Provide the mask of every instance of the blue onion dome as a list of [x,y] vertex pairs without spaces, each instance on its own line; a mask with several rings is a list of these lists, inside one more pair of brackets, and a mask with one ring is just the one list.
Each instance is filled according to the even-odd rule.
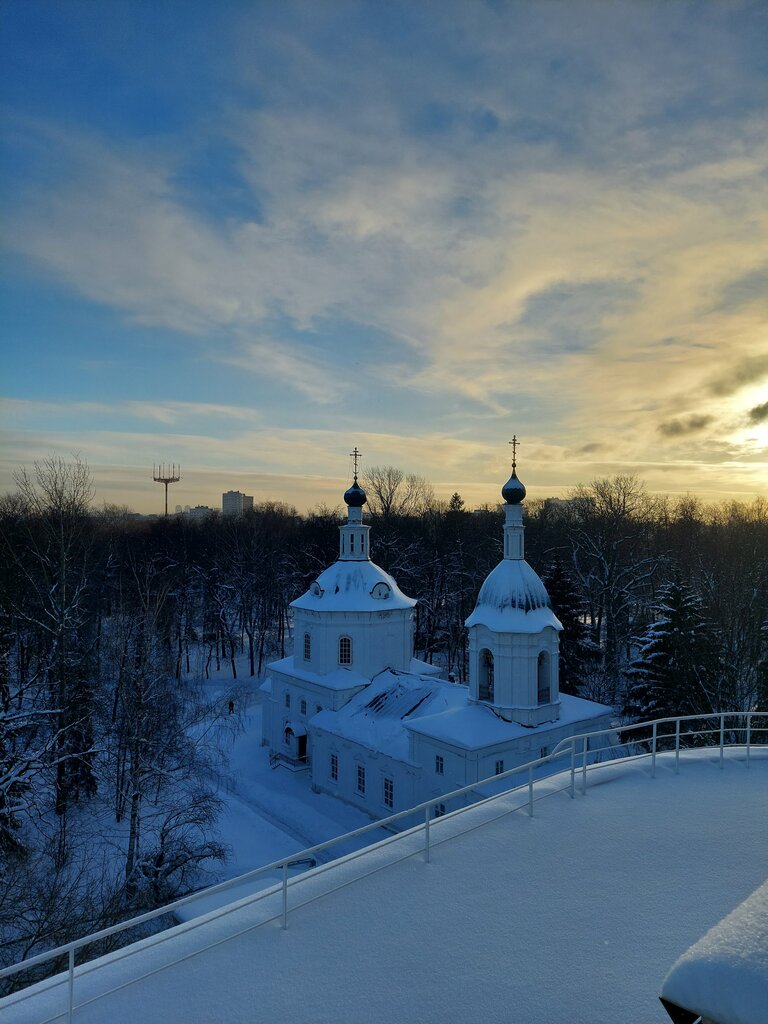
[[343,497],[344,501],[348,507],[356,508],[360,508],[366,503],[367,499],[366,494],[362,487],[358,484],[356,476],[353,483],[346,491]]
[[503,487],[501,493],[507,504],[513,505],[521,503],[526,495],[526,487],[520,482],[514,469],[510,478]]

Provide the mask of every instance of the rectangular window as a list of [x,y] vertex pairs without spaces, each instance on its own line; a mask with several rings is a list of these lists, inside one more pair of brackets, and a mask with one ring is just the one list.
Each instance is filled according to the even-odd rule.
[[338,781],[339,768],[338,757],[335,753],[330,754],[329,772],[331,781],[336,782]]
[[284,703],[286,708],[290,708],[291,704],[291,697],[290,692],[286,690],[284,698]]
[[323,710],[321,705],[317,704],[316,707],[316,713],[320,713]]
[[548,757],[550,750],[549,746],[544,746],[540,748],[540,758]]
[[365,793],[365,767],[361,765],[357,765],[357,793],[364,795]]
[[434,805],[434,817],[440,817],[445,815],[446,811],[446,807],[445,803],[438,803]]
[[352,645],[351,638],[347,637],[340,637],[339,642],[339,664],[344,665],[348,665],[352,663]]
[[304,654],[304,661],[310,661],[311,657],[311,641],[310,634],[305,633],[303,642]]
[[495,765],[495,774],[498,775],[502,774],[504,771],[504,760],[496,760]]
[[386,807],[393,808],[394,804],[394,783],[392,779],[386,778],[384,780],[384,803]]
[[302,699],[300,705],[300,712],[302,715],[306,715],[307,711],[307,704],[306,700]]
[[435,770],[436,774],[440,775],[444,775],[444,759],[442,755],[435,755]]
[[354,553],[355,548],[354,535],[355,534],[350,534],[350,553]]

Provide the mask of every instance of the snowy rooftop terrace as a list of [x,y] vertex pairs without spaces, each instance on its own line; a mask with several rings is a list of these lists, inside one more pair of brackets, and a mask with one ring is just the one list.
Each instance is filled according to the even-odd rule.
[[[653,774],[650,759],[625,760],[588,768],[585,795],[578,786],[570,800],[570,771],[536,783],[534,814],[528,818],[528,789],[518,790],[432,822],[430,862],[424,862],[424,830],[415,830],[290,880],[288,929],[282,931],[282,894],[278,886],[254,904],[245,901],[83,966],[76,973],[75,1024],[234,1022],[310,1020],[314,1022],[507,1021],[583,1024],[668,1021],[657,997],[666,974],[681,954],[750,894],[768,877],[768,749],[753,748],[748,768],[744,748],[683,751],[676,775],[674,753],[658,754]],[[67,976],[60,976],[0,1002],[0,1020],[24,1024],[66,1019]]]

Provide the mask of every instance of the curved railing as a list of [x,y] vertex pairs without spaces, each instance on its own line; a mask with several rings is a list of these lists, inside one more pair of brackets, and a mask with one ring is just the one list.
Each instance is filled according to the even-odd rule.
[[[675,772],[679,771],[680,754],[691,747],[717,748],[722,769],[725,749],[734,745],[744,749],[748,767],[755,747],[768,750],[768,735],[762,743],[759,734],[768,734],[768,712],[748,712],[664,718],[642,723],[616,724],[613,728],[574,735],[563,740],[546,756],[432,799],[231,879],[0,970],[0,980],[66,957],[66,1007],[38,1024],[48,1024],[63,1017],[71,1024],[76,1007],[74,1001],[76,954],[84,948],[176,912],[200,900],[229,891],[270,872],[281,871],[282,881],[186,923],[184,929],[189,930],[281,892],[281,911],[227,937],[227,941],[279,918],[284,929],[288,927],[289,890],[311,874],[313,878],[339,864],[336,859],[289,878],[289,868],[318,854],[380,828],[398,829],[395,834],[375,844],[377,849],[423,834],[423,840],[415,849],[411,842],[401,860],[422,852],[425,862],[430,860],[432,846],[431,825],[437,815],[435,809],[460,800],[461,805],[444,816],[454,819],[481,805],[488,805],[516,791],[528,797],[521,804],[503,810],[499,816],[524,808],[532,817],[536,801],[562,791],[574,798],[578,779],[581,792],[586,794],[588,769],[608,760],[650,759],[651,776],[655,776],[657,755],[673,751]],[[552,787],[554,772],[544,769],[565,760],[564,786]],[[78,1004],[82,1007],[148,976],[142,975]],[[481,793],[522,775],[527,779],[522,785],[511,785],[484,797]],[[367,846],[342,858],[346,864],[357,859],[374,847]],[[177,932],[170,929],[152,936],[152,942],[161,942]],[[129,956],[133,950],[129,945],[110,956],[112,960]],[[454,834],[462,835],[495,819],[485,819],[479,824]],[[88,965],[83,963],[76,973],[88,972]],[[159,970],[172,966],[180,960],[172,960]],[[211,947],[203,946],[191,955],[196,955]],[[47,979],[52,984],[61,984],[64,980]],[[341,884],[357,881],[364,873]],[[408,820],[416,818],[418,823],[409,826]],[[314,896],[291,909],[318,898]]]

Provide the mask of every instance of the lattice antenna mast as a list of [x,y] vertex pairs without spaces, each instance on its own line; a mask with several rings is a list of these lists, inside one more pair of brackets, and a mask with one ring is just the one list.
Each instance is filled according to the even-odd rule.
[[168,516],[168,485],[180,481],[180,465],[173,464],[169,466],[166,464],[161,464],[156,467],[153,464],[153,480],[164,484],[165,490],[165,516]]

